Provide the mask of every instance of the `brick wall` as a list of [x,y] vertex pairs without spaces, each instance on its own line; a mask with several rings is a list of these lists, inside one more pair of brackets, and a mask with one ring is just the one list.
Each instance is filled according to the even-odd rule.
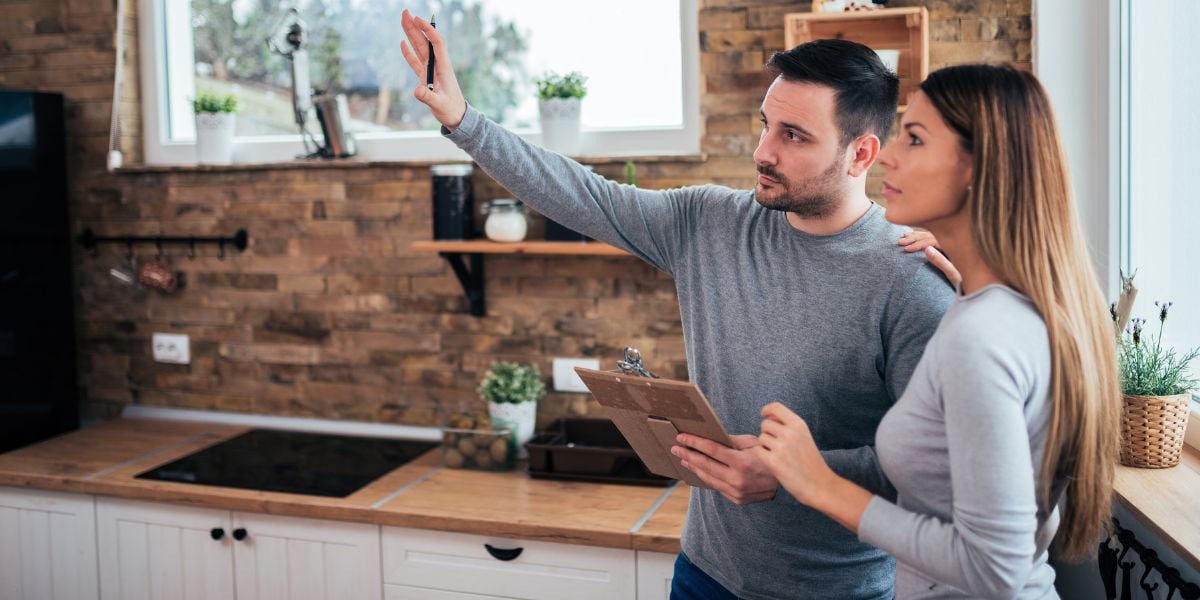
[[[428,168],[404,165],[243,168],[219,170],[138,170],[114,175],[105,172],[116,33],[115,0],[0,0],[0,86],[64,92],[68,101],[69,163],[73,231],[89,227],[100,234],[216,235],[247,227],[252,239],[249,250],[220,259],[208,248],[193,260],[177,249],[166,257],[188,277],[185,290],[170,297],[120,285],[106,273],[125,261],[123,247],[77,255],[79,348],[85,415],[108,419],[129,403],[435,425],[447,411],[482,407],[474,390],[482,371],[496,358],[537,362],[547,374],[553,356],[595,356],[609,363],[626,343],[639,346],[657,371],[680,377],[686,376],[683,341],[672,281],[633,258],[487,258],[487,317],[470,317],[458,282],[440,257],[410,252],[410,241],[429,238],[431,189]],[[701,11],[704,137],[704,162],[646,162],[638,165],[641,186],[662,188],[706,182],[742,187],[751,185],[759,103],[768,81],[760,72],[769,53],[783,48],[782,13],[808,10],[808,4],[750,0],[706,0]],[[926,5],[931,11],[931,67],[981,60],[1030,63],[1030,0],[892,0],[891,6]],[[151,332],[177,332],[191,335],[193,362],[188,367],[153,363],[148,356]],[[120,103],[125,125],[120,141],[128,163],[139,159],[138,89],[127,84]],[[598,410],[582,395],[550,394],[540,406],[539,421]],[[136,14],[128,13],[125,64],[136,74]],[[507,194],[479,175],[477,201]],[[598,173],[620,180],[621,164],[597,164]],[[153,247],[138,249],[137,261],[154,258]]]

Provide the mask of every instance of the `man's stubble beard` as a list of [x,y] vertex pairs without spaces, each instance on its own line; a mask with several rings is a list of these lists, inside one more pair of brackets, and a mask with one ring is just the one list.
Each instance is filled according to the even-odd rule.
[[771,167],[763,165],[758,166],[758,172],[779,182],[770,197],[763,197],[756,183],[755,198],[758,203],[768,209],[790,212],[804,218],[820,218],[832,214],[841,202],[839,191],[833,184],[844,167],[838,157],[824,171],[797,184],[793,184],[781,176]]

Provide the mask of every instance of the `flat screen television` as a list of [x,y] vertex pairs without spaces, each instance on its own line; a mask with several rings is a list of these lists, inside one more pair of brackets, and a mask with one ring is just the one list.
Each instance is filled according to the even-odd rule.
[[33,170],[37,167],[38,132],[35,108],[35,96],[27,92],[0,90],[0,170]]
[[32,443],[79,426],[79,376],[76,369],[75,323],[68,194],[67,190],[63,98],[62,94],[0,90],[0,452]]

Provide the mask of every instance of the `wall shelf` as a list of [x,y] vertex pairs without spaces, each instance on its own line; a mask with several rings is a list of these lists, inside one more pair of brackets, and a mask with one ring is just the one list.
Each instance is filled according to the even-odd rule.
[[579,242],[529,241],[510,243],[495,242],[484,240],[439,240],[435,241],[416,241],[411,244],[411,250],[418,252],[500,254],[567,255],[611,256],[629,256],[628,252],[601,242]]
[[817,12],[790,13],[785,15],[785,44],[788,49],[815,39],[844,39],[861,43],[877,50],[891,49],[900,50],[897,73],[900,78],[899,113],[905,110],[908,97],[929,74],[929,41],[928,10],[923,7],[903,7],[865,11],[821,13]]
[[568,242],[532,241],[504,243],[481,240],[435,240],[431,241],[414,241],[409,248],[415,252],[437,253],[449,262],[463,288],[470,306],[470,313],[475,316],[484,316],[486,312],[484,289],[484,270],[483,255],[490,254],[556,256],[597,256],[620,257],[633,255],[623,250],[601,242]]

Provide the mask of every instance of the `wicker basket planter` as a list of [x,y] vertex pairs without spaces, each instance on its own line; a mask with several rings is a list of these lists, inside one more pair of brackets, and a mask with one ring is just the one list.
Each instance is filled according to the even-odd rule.
[[1180,461],[1183,449],[1185,432],[1189,414],[1190,395],[1186,393],[1172,396],[1125,396],[1121,420],[1121,436],[1120,463],[1127,466],[1146,468],[1166,468],[1176,466]]

